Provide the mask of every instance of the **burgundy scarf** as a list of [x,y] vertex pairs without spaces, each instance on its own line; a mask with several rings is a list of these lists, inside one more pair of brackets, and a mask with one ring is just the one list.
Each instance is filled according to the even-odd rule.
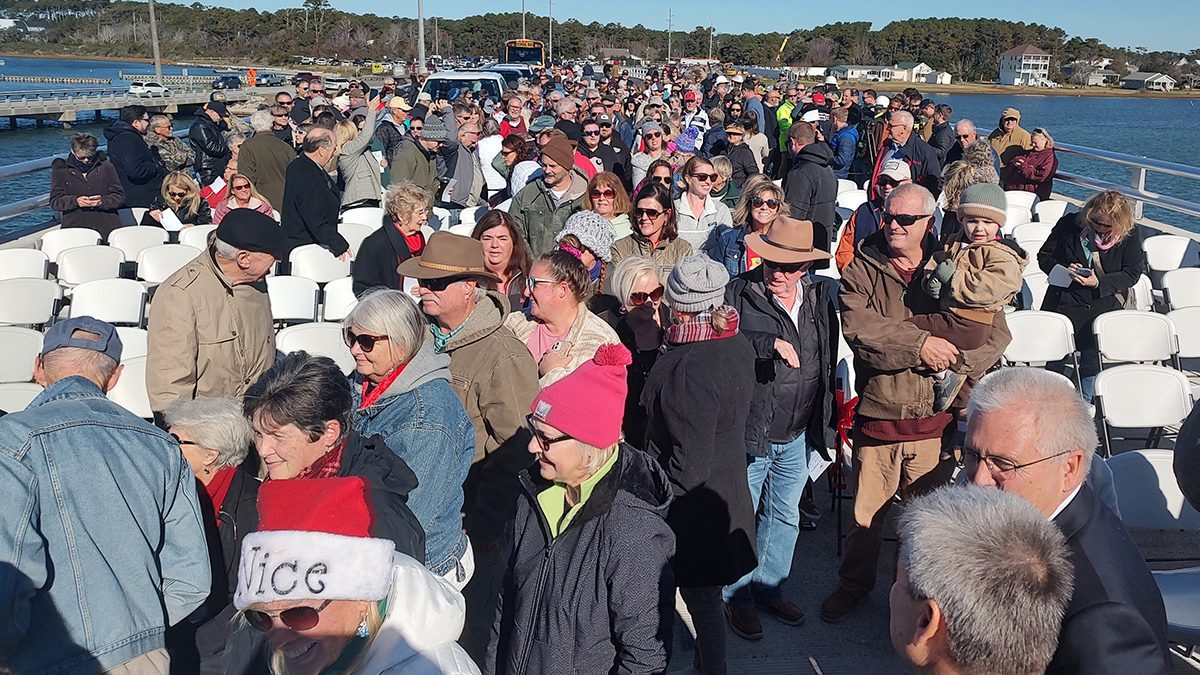
[[[679,345],[728,338],[737,335],[740,321],[739,313],[732,306],[724,305],[714,309],[702,312],[681,323],[673,324],[666,329],[666,340],[668,344]],[[724,315],[726,319],[726,330],[719,333],[712,327],[711,320],[713,313],[718,313]]]

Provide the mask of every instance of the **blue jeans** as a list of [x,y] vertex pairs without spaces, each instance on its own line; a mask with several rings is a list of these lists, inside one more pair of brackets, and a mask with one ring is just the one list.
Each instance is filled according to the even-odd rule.
[[805,435],[801,435],[788,444],[772,444],[766,457],[749,457],[747,473],[752,500],[756,507],[756,538],[759,564],[755,569],[733,584],[725,587],[723,594],[725,601],[733,605],[746,606],[752,604],[754,598],[770,600],[780,597],[782,585],[790,573],[800,523],[799,502],[808,479],[809,450]]

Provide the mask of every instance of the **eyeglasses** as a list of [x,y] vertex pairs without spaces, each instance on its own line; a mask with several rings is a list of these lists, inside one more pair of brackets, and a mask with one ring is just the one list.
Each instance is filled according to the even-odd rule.
[[599,136],[601,131],[597,130],[587,131],[582,131],[582,135],[586,137],[595,136]]
[[415,131],[419,131],[423,129],[423,125],[412,125],[411,127],[410,125],[410,130]]
[[604,188],[602,189],[598,188],[590,191],[590,196],[593,198],[602,197],[608,199],[613,199],[616,195],[614,190],[610,188]]
[[247,184],[232,185],[232,189],[236,191],[250,190],[251,185]]
[[959,447],[954,450],[957,466],[973,475],[981,461],[987,466],[990,473],[993,477],[999,477],[1017,470],[1031,466],[1068,454],[1073,451],[1064,451],[1026,463],[1018,464],[1005,458],[988,455],[984,456],[973,448]]
[[661,132],[652,132],[644,135],[645,138],[648,139],[660,138],[662,136]]
[[885,224],[889,224],[896,222],[905,227],[910,227],[923,220],[930,217],[930,215],[920,215],[898,214],[884,213],[882,219]]
[[328,598],[319,607],[299,606],[273,613],[256,610],[245,610],[244,615],[248,623],[257,630],[265,632],[271,628],[276,618],[287,627],[300,631],[310,630],[318,625],[320,618],[319,614],[327,608],[333,600]]
[[807,263],[781,263],[764,260],[763,265],[779,271],[785,274],[791,274],[803,271],[806,267]]
[[899,182],[889,178],[885,177],[880,177],[877,182],[878,186],[882,188],[889,187],[895,187],[899,185]]
[[689,176],[696,179],[701,182],[712,182],[716,181],[718,177],[718,173],[690,173]]
[[672,176],[658,176],[650,178],[651,182],[656,182],[669,187],[672,183]]
[[531,414],[526,416],[526,425],[531,434],[537,441],[543,452],[548,451],[549,446],[573,438],[565,434],[557,437],[551,438],[538,429],[534,422],[534,416]]
[[662,299],[665,291],[664,286],[660,285],[650,292],[631,292],[630,297],[630,303],[635,306],[640,306],[644,304],[648,301],[657,302]]
[[613,124],[609,123],[600,123],[599,125],[601,129],[611,128]]
[[466,277],[455,276],[449,277],[430,279],[422,279],[416,280],[419,286],[433,292],[439,292],[443,291],[450,285],[459,281],[463,281]]
[[355,333],[350,329],[345,329],[344,334],[344,339],[348,347],[352,348],[356,344],[360,347],[363,352],[368,353],[372,352],[377,342],[382,341],[386,341],[390,338],[386,336],[376,336],[364,334],[360,335]]
[[634,211],[635,218],[647,217],[652,220],[662,216],[665,212],[664,210],[636,207]]
[[540,278],[530,276],[526,278],[526,287],[529,293],[533,292],[538,284],[556,284],[561,282],[559,280]]
[[178,199],[182,199],[188,196],[188,192],[182,192],[168,191],[168,195],[173,198]]
[[199,444],[193,441],[187,441],[183,440],[176,434],[172,432],[169,434],[175,441],[178,445],[183,446],[187,445],[194,446],[198,446]]
[[971,138],[972,134],[959,134],[958,133],[957,138],[961,140],[965,140]]
[[771,209],[777,209],[780,203],[778,199],[772,198],[764,199],[760,197],[754,197],[750,200],[751,206],[757,208],[765,205]]

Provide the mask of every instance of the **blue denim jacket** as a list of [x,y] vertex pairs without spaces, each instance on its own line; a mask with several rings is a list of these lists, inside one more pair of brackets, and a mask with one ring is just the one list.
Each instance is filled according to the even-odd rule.
[[418,477],[418,487],[409,494],[408,505],[426,532],[426,565],[434,574],[443,575],[456,567],[469,545],[462,524],[463,486],[475,452],[475,434],[469,418],[450,385],[449,356],[434,353],[431,337],[427,338],[400,375],[372,405],[362,409],[362,376],[355,374],[352,379],[356,409],[353,426],[360,433],[367,436],[378,434],[384,437],[391,450],[404,460]]
[[164,645],[164,626],[180,621],[203,602],[210,589],[210,568],[194,477],[175,442],[167,434],[109,401],[93,382],[72,375],[45,389],[24,411],[0,417],[0,505],[5,515],[0,524],[0,660],[18,673],[94,672],[107,670]]
[[748,230],[744,227],[731,227],[720,234],[719,238],[714,248],[710,252],[710,257],[725,266],[731,278],[736,276],[746,271],[746,252],[745,237]]

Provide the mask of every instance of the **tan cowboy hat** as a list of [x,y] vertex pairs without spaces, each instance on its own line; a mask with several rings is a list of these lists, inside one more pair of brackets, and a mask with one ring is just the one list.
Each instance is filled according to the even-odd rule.
[[478,240],[444,231],[439,231],[430,236],[421,256],[408,259],[398,266],[397,271],[401,276],[418,279],[435,279],[464,276],[470,276],[499,281],[498,277],[486,269],[482,245]]
[[764,235],[753,233],[745,236],[746,246],[767,261],[786,264],[793,263],[802,263],[833,258],[831,254],[813,246],[813,222],[806,220],[798,220],[787,216],[779,215]]

